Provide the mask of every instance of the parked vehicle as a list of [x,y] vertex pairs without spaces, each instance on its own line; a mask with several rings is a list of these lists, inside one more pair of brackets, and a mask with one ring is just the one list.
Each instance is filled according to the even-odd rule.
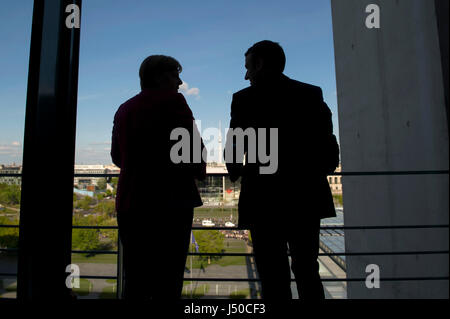
[[208,227],[212,227],[216,225],[211,221],[212,220],[206,219],[202,221],[202,226]]

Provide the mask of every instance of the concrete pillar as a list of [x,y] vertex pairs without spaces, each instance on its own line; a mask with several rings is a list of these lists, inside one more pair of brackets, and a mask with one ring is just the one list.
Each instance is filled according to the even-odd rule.
[[[419,0],[331,0],[334,38],[342,171],[349,172],[448,170],[448,132],[443,74],[435,1]],[[344,221],[346,226],[375,225],[415,225],[448,224],[449,206],[449,182],[448,174],[426,175],[343,176]],[[348,230],[345,234],[347,252],[410,251],[448,250],[448,228],[432,229]],[[366,266],[373,263],[379,266],[381,278],[404,277],[449,277],[448,254],[433,255],[371,256],[347,256],[347,278],[367,277]],[[380,288],[367,288],[364,282],[349,282],[348,287],[348,298],[448,298],[448,280],[381,281]],[[377,4],[380,9],[380,28],[367,28],[365,22],[368,15],[365,8],[370,4]]]

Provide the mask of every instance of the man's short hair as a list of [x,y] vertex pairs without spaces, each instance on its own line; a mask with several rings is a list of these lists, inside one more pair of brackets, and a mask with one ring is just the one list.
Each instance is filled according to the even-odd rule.
[[279,43],[267,40],[263,40],[254,44],[253,46],[249,48],[245,54],[245,56],[252,54],[252,57],[259,58],[264,61],[264,67],[269,70],[281,73],[284,71],[286,60],[286,58],[283,50]]
[[176,71],[179,73],[182,71],[182,67],[178,61],[172,57],[163,55],[151,55],[144,60],[141,64],[139,71],[141,89],[150,88],[156,87],[157,83],[157,79],[161,77],[165,72]]

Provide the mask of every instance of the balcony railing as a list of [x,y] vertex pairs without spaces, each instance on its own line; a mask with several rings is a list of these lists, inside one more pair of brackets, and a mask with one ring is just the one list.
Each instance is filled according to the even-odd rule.
[[[420,250],[416,251],[383,251],[369,252],[365,251],[357,252],[331,252],[331,251],[319,253],[319,256],[325,256],[329,257],[338,256],[370,256],[430,255],[449,254],[449,250]],[[80,275],[80,279],[112,279],[117,280],[117,298],[121,298],[121,290],[123,279],[120,238],[118,241],[118,250],[72,250],[72,254],[110,254],[117,255],[117,276],[108,276]],[[321,226],[320,230],[376,230],[399,229],[438,229],[449,228],[449,224],[438,224],[434,225],[382,225],[340,226]],[[372,176],[376,175],[380,176],[385,175],[438,175],[440,174],[449,175],[449,170],[436,170],[432,171],[399,171],[359,172],[337,172],[329,175],[336,176]],[[184,277],[185,280],[197,282],[256,282],[260,280],[256,278],[217,278],[208,277],[204,278],[200,277]],[[412,277],[409,276],[405,277],[381,277],[379,281],[426,281],[449,280],[449,276],[420,276]],[[213,253],[189,252],[187,256],[235,256],[252,257],[254,253]],[[322,282],[351,282],[366,281],[366,278],[349,278],[322,278]],[[120,174],[75,174],[74,177],[103,178],[118,177]],[[235,227],[198,227],[194,226],[191,230],[243,230],[243,228]],[[73,229],[92,229],[96,230],[107,229],[118,230],[118,226],[73,226]],[[0,252],[18,252],[18,248],[0,248]],[[0,277],[17,277],[17,273],[0,273]],[[21,177],[21,174],[0,174],[0,177]],[[0,225],[0,228],[18,228],[20,225]],[[228,175],[224,174],[209,174],[207,175],[223,177]],[[291,277],[291,281],[296,280]],[[337,263],[341,268],[343,267]]]

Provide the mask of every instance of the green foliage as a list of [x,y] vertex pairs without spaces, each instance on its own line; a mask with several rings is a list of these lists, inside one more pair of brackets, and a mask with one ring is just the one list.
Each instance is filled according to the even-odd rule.
[[73,290],[77,295],[82,296],[88,296],[93,287],[93,284],[87,279],[81,278],[80,281],[80,288],[73,288]]
[[[224,235],[217,230],[199,230],[197,231],[193,231],[195,239],[199,247],[199,252],[208,253],[222,253],[225,251],[224,246]],[[214,259],[220,259],[222,256],[210,256],[212,257],[205,256],[201,256],[200,259],[206,260],[209,258]],[[193,243],[191,248],[194,252],[195,246]]]
[[114,188],[116,188],[118,183],[118,177],[112,177],[111,180],[111,182],[110,182]]
[[[112,249],[117,250],[118,248],[118,230],[116,229],[101,229],[100,232],[100,237],[101,237],[103,241],[104,249]],[[117,226],[117,220],[114,218],[105,218],[105,216],[102,216],[102,220],[99,221],[99,225],[106,226]]]
[[[99,235],[99,230],[95,229],[73,229],[72,234],[72,249],[77,250],[97,250],[101,249],[101,245]],[[80,226],[92,226],[97,225],[95,216],[89,216],[84,218],[77,218],[73,220],[73,225]]]
[[202,297],[209,291],[210,286],[208,285],[199,285],[194,288],[192,292],[190,287],[187,287],[183,288],[182,295],[183,297],[187,298],[191,298],[191,294],[194,299]]
[[117,299],[117,286],[115,283],[114,285],[108,286],[104,288],[99,296],[99,299]]
[[[85,196],[74,204],[75,208],[82,208],[85,212],[76,212],[73,216],[73,226],[117,226],[115,207],[114,201],[110,200],[102,200],[94,199],[88,196]],[[73,229],[72,236],[72,248],[75,250],[117,250],[118,246],[118,229]],[[92,258],[93,254],[88,254],[87,257]],[[86,215],[86,210],[89,214]]]
[[17,185],[0,184],[0,203],[8,205],[16,205],[20,204],[21,192],[20,187]]
[[106,178],[102,178],[98,180],[97,183],[97,188],[100,190],[106,190],[106,185],[107,183]]
[[117,264],[117,255],[111,254],[97,254],[94,256],[90,255],[88,256],[85,254],[73,253],[72,256],[72,263],[77,264],[81,263],[98,264]]
[[[19,236],[19,228],[13,227],[15,228],[10,228],[0,227],[0,247],[3,248],[18,248]],[[17,218],[16,218],[12,220],[6,217],[0,216],[0,224],[5,225],[16,225],[19,223]]]
[[114,217],[116,216],[115,203],[114,201],[101,201],[96,207],[95,205],[94,211],[98,213],[105,214],[109,217]]
[[96,202],[97,201],[93,198],[89,196],[84,196],[83,198],[75,202],[74,207],[75,208],[79,209],[88,210],[91,208],[90,206],[95,204]]
[[84,210],[89,210],[90,208],[90,206],[87,201],[80,201],[80,208]]
[[247,265],[246,257],[244,256],[225,256],[216,261],[212,262],[213,263],[220,266],[225,267],[235,265],[235,266],[238,265],[243,266]]
[[233,292],[229,295],[230,300],[231,299],[243,299],[247,298],[250,294],[250,289],[248,288]]
[[[73,229],[72,236],[72,248],[78,250],[98,250],[117,249],[118,233],[117,229]],[[115,218],[111,218],[105,214],[84,216],[80,214],[75,214],[73,220],[73,225],[80,226],[117,226],[117,222]]]
[[99,231],[95,229],[74,229],[72,233],[72,249],[77,250],[100,250],[101,246],[99,238]]
[[333,196],[333,200],[335,204],[335,205],[342,206],[343,206],[343,198],[342,194],[338,195],[338,194],[334,195]]
[[87,196],[86,195],[83,199],[84,201],[90,205],[94,205],[96,202],[96,201],[93,197]]
[[6,291],[9,292],[16,292],[17,290],[17,282],[14,283],[5,288]]
[[236,208],[226,207],[197,207],[194,211],[194,219],[212,219],[214,222],[214,219],[220,219],[228,221],[229,220],[230,220],[231,215],[233,217],[231,221],[236,224],[237,224],[238,220],[238,213]]

